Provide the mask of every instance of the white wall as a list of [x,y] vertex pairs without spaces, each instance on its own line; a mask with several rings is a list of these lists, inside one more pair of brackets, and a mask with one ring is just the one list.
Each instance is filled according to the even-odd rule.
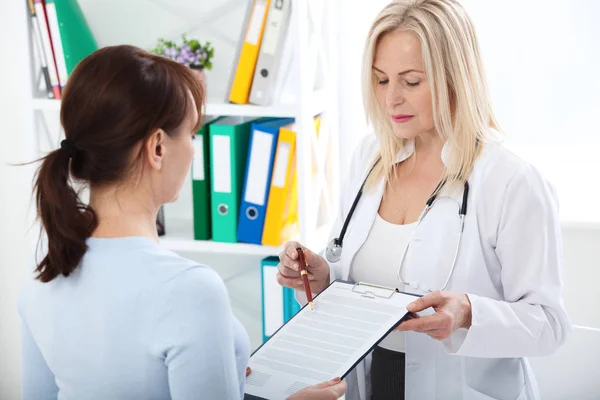
[[32,224],[32,210],[29,199],[33,169],[29,167],[13,167],[6,164],[27,162],[34,159],[33,125],[27,104],[30,96],[28,68],[29,53],[26,41],[21,33],[25,32],[27,23],[25,1],[1,1],[0,6],[0,46],[3,50],[0,65],[0,222],[0,399],[12,400],[20,398],[20,357],[19,320],[16,308],[17,293],[29,270],[33,268],[33,245],[36,235],[30,228]]
[[477,30],[497,115],[507,135],[507,144],[519,154],[537,165],[556,186],[561,202],[561,212],[564,219],[580,221],[593,220],[600,223],[600,209],[592,207],[581,207],[581,200],[600,197],[600,187],[596,185],[600,164],[596,157],[600,142],[600,126],[596,120],[600,101],[600,45],[600,26],[597,19],[600,14],[600,3],[596,0],[507,0],[501,1],[462,0],[471,16]]
[[360,138],[366,133],[367,127],[362,101],[361,82],[362,59],[365,40],[371,24],[378,13],[389,1],[385,0],[355,1],[349,6],[347,0],[337,0],[340,5],[339,9],[338,32],[338,63],[339,67],[338,86],[339,90],[340,140],[340,161],[342,166],[341,171],[347,171],[346,167],[349,163],[353,152]]

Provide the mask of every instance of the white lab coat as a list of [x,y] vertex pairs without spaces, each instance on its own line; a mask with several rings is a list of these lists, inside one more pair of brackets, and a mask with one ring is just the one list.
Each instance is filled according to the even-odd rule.
[[[562,299],[562,245],[556,195],[552,188],[533,167],[511,153],[499,143],[490,142],[485,144],[469,178],[470,189],[462,243],[454,272],[446,290],[467,293],[472,306],[472,325],[469,330],[459,329],[449,339],[439,342],[422,333],[408,332],[406,336],[406,376],[405,391],[407,400],[450,399],[480,400],[487,399],[512,400],[539,399],[537,384],[528,362],[524,357],[550,355],[563,343],[571,327]],[[454,241],[445,242],[457,232],[445,231],[445,218],[456,217],[446,209],[434,206],[415,233],[405,263],[407,281],[427,282],[434,290],[436,282],[441,287],[448,274],[454,254]],[[338,263],[330,263],[331,280],[348,279],[352,260],[367,238],[380,204],[384,187],[381,181],[376,190],[365,192],[359,202],[344,238],[342,257]],[[353,157],[349,173],[341,195],[340,207],[330,238],[338,237],[344,220],[376,154],[379,145],[376,136],[370,133],[363,139]],[[370,400],[370,355],[347,378],[348,388],[346,400]],[[397,155],[397,162],[407,158],[414,150],[410,143],[402,154]],[[297,292],[298,301],[306,302],[303,292]],[[461,202],[462,190],[456,193],[456,199]],[[443,161],[448,150],[446,145],[442,154]]]

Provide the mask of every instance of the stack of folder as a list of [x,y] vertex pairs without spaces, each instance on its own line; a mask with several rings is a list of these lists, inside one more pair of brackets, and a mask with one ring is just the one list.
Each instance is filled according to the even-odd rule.
[[291,59],[290,52],[286,51],[286,39],[291,19],[292,0],[251,0],[246,16],[239,47],[236,56],[236,62],[230,82],[230,88],[227,100],[233,103],[242,104],[268,105],[272,103],[277,93],[282,90],[283,82],[285,82],[285,69],[289,66]]
[[194,223],[194,236],[196,240],[211,240],[219,242],[235,243],[240,242],[260,245],[279,246],[297,234],[298,226],[296,164],[295,160],[296,142],[295,124],[293,118],[210,117],[195,137],[195,156],[192,167],[192,176]]
[[61,99],[63,89],[72,71],[80,60],[95,51],[98,47],[76,0],[27,0],[29,7],[32,22],[34,49],[42,71],[41,89],[47,93],[48,98]]

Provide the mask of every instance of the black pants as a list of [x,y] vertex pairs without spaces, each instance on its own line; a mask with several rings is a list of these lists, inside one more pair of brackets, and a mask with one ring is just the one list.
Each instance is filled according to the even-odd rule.
[[372,355],[371,374],[371,387],[372,393],[371,400],[404,400],[405,374],[405,354],[400,352],[393,351],[377,346],[374,350]]

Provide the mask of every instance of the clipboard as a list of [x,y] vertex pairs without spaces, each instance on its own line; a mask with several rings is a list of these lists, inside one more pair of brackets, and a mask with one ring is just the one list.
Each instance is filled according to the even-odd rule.
[[[315,312],[305,306],[291,319],[277,330],[271,337],[252,353],[249,364],[254,372],[246,380],[245,400],[282,399],[303,388],[339,376],[343,379],[391,332],[411,315],[404,307],[420,295],[403,292],[398,289],[362,282],[357,283],[340,280],[332,282],[314,298]],[[278,387],[275,395],[265,395],[267,384],[271,390],[276,386],[286,386],[286,382],[297,378],[297,391],[292,384],[287,392]],[[356,339],[349,335],[346,341],[341,341],[342,345],[335,345],[333,340],[347,333],[351,335],[360,333],[364,339]],[[334,367],[338,368],[333,376],[326,376],[325,370],[331,372]],[[296,357],[285,366],[286,357]],[[339,310],[341,314],[332,314],[330,310]],[[306,338],[297,334],[305,331]],[[309,364],[311,357],[318,362]],[[316,333],[324,336],[327,340],[319,338]],[[359,315],[370,320],[364,320],[354,315]],[[351,349],[352,342],[359,347]],[[349,323],[352,327],[344,327],[344,323]],[[268,354],[274,354],[274,358],[270,359]],[[333,303],[332,299],[339,299],[337,303]],[[260,376],[252,377],[256,371]]]

